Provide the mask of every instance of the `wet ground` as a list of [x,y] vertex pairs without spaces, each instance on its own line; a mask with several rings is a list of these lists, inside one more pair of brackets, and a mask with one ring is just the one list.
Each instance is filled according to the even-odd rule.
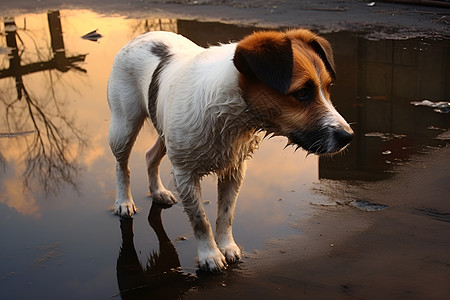
[[[441,299],[449,295],[450,268],[448,147],[450,43],[438,29],[425,38],[393,39],[374,39],[373,32],[338,31],[325,34],[335,49],[338,80],[332,92],[334,104],[352,125],[357,135],[346,154],[323,159],[284,147],[286,141],[281,138],[266,140],[248,165],[247,177],[239,197],[234,226],[235,237],[246,253],[243,261],[217,277],[197,272],[195,239],[180,204],[165,210],[153,205],[148,197],[144,153],[157,136],[148,123],[138,138],[131,160],[133,194],[140,211],[132,220],[120,220],[110,212],[114,197],[114,161],[106,143],[109,118],[105,88],[114,55],[129,39],[149,30],[167,30],[177,32],[204,46],[238,39],[256,29],[256,25],[247,26],[179,18],[135,18],[112,14],[102,15],[90,10],[65,9],[4,17],[1,25],[0,60],[0,211],[2,215],[0,230],[0,291],[3,299],[98,299],[111,298],[136,299],[158,295],[165,298],[231,297],[288,298],[394,298]],[[215,179],[212,175],[203,181],[203,197],[210,219],[215,219]],[[174,189],[168,160],[163,160],[162,177],[169,189]],[[88,39],[81,37],[96,29],[102,37]]]

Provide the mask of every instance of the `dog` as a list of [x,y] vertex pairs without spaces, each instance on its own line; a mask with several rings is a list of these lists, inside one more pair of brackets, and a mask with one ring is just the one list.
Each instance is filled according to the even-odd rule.
[[[271,31],[255,32],[238,42],[203,48],[178,34],[166,32],[149,32],[137,37],[122,48],[115,57],[107,88],[107,94],[111,115],[109,134],[109,145],[116,159],[116,198],[113,211],[122,217],[130,217],[137,211],[131,195],[128,162],[132,147],[144,121],[150,118],[158,134],[157,142],[145,153],[151,196],[154,202],[169,206],[177,202],[175,196],[163,186],[159,174],[159,164],[165,153],[170,158],[176,189],[191,223],[198,246],[199,269],[215,272],[219,272],[241,258],[242,252],[232,236],[232,224],[237,197],[245,174],[245,162],[258,147],[262,133],[287,137],[289,144],[315,154],[331,154],[339,152],[349,144],[353,136],[352,128],[336,110],[330,100],[330,88],[336,77],[332,50],[328,41],[306,29],[296,29],[283,32]],[[218,209],[215,238],[201,200],[200,179],[211,172],[218,175]]]

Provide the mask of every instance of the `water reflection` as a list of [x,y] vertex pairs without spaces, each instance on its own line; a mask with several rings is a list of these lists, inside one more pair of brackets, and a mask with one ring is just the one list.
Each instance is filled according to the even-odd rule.
[[[114,196],[114,161],[107,144],[109,114],[105,89],[113,57],[122,46],[135,36],[148,30],[159,29],[175,31],[204,46],[238,39],[256,29],[220,23],[170,19],[138,20],[98,15],[89,11],[61,11],[62,25],[55,13],[17,17],[0,38],[0,74],[10,74],[0,79],[0,164],[0,209],[2,213],[0,239],[9,241],[0,247],[0,283],[4,299],[27,298],[57,299],[62,293],[66,299],[106,299],[119,287],[122,298],[136,298],[151,295],[178,297],[200,282],[185,273],[196,269],[194,258],[196,251],[188,220],[180,205],[164,211],[164,228],[161,219],[161,208],[152,205],[148,222],[142,212],[132,220],[121,221],[121,240],[116,220],[107,210]],[[334,47],[338,72],[338,81],[332,92],[334,103],[347,120],[352,122],[358,136],[344,155],[325,159],[283,148],[287,141],[280,138],[265,140],[248,165],[248,171],[237,205],[234,226],[236,240],[247,253],[255,249],[261,250],[269,239],[299,234],[298,229],[288,226],[303,219],[311,210],[310,204],[327,198],[311,190],[319,178],[371,180],[388,178],[396,164],[406,163],[411,155],[426,148],[444,145],[447,141],[434,139],[449,127],[449,114],[439,114],[426,107],[410,105],[413,100],[447,101],[449,93],[450,46],[448,41],[401,40],[370,41],[350,32],[326,34]],[[148,188],[144,156],[145,152],[155,139],[155,134],[149,126],[140,133],[131,158],[132,188],[137,206],[144,210],[151,204],[145,194]],[[71,181],[80,181],[80,195],[69,189],[57,196],[26,192],[22,189],[23,173],[57,187]],[[35,259],[27,249],[61,243],[61,264],[48,265],[46,269],[30,270],[27,263]],[[216,219],[216,180],[207,176],[202,185],[203,198],[211,202],[205,206],[210,219]],[[80,38],[97,27],[104,37],[95,43]],[[161,178],[171,186],[170,162],[162,160]],[[5,53],[7,33],[10,39],[15,38],[17,52]],[[22,70],[32,65],[34,72],[11,73],[14,64]],[[186,241],[172,243],[167,236],[188,236]],[[350,187],[342,184],[342,189],[333,189],[339,194]],[[60,28],[50,31],[49,22]],[[18,25],[24,17],[28,25]],[[51,131],[59,132],[52,140]],[[81,153],[84,142],[90,143]],[[90,53],[85,56],[71,53]],[[117,258],[120,242],[122,247]]]
[[195,286],[198,277],[181,271],[181,264],[176,250],[164,229],[161,217],[161,213],[164,207],[156,203],[152,203],[148,217],[148,223],[157,235],[159,246],[159,252],[154,251],[150,252],[145,266],[141,266],[134,244],[133,219],[120,219],[120,225],[122,236],[122,244],[117,261],[117,277],[120,293],[122,299],[149,299],[149,297],[161,297],[165,299],[178,299],[186,292],[190,289]]
[[[339,75],[338,82],[333,92],[333,101],[345,118],[354,124],[357,136],[345,155],[336,159],[319,159],[319,177],[333,179],[364,179],[369,180],[386,178],[391,175],[393,165],[403,163],[424,144],[435,146],[442,143],[429,140],[448,129],[447,115],[438,115],[425,108],[414,107],[409,103],[424,99],[445,100],[449,94],[449,78],[445,73],[450,66],[448,41],[434,41],[433,45],[418,39],[403,41],[371,41],[357,35],[340,32],[326,35],[334,46]],[[42,51],[35,47],[37,62],[23,64],[24,52],[31,48],[18,47],[18,41],[23,44],[16,22],[10,18],[4,19],[6,46],[11,49],[8,67],[0,70],[0,79],[11,78],[15,80],[16,97],[12,96],[8,87],[1,88],[4,95],[0,99],[5,108],[4,123],[8,136],[33,131],[32,138],[27,138],[26,161],[27,166],[24,172],[24,180],[27,186],[33,176],[38,177],[46,191],[56,190],[58,185],[64,182],[74,185],[78,167],[75,161],[86,141],[85,133],[81,131],[63,107],[65,103],[55,91],[55,86],[60,80],[60,74],[55,74],[54,70],[64,73],[70,70],[86,72],[80,65],[87,55],[66,56],[59,10],[47,13],[47,19],[50,36],[51,58],[43,59]],[[202,46],[239,39],[255,30],[255,27],[242,27],[229,24],[173,19],[134,20],[130,25],[132,36],[151,30],[166,30],[183,34]],[[44,97],[35,96],[36,92],[27,88],[24,82],[24,76],[49,71],[44,90],[51,91]],[[0,162],[6,162],[2,152]],[[24,115],[29,115],[28,121],[24,122]]]
[[450,77],[448,73],[450,66],[450,43],[444,40],[426,41],[421,39],[401,40],[385,40],[373,41],[354,35],[340,32],[327,35],[327,37],[335,47],[336,63],[338,67],[338,78],[333,95],[333,102],[349,122],[353,122],[356,137],[349,147],[350,151],[338,159],[319,159],[319,178],[335,179],[376,180],[389,178],[393,173],[393,166],[406,163],[412,154],[423,151],[428,147],[440,147],[446,145],[446,142],[435,138],[440,134],[448,130],[450,123],[449,115],[437,113],[431,109],[413,106],[411,102],[427,99],[438,102],[443,100],[447,101],[450,94]]
[[[55,87],[60,78],[59,74],[52,72],[56,70],[63,73],[72,70],[86,73],[85,69],[79,67],[79,63],[84,62],[87,54],[67,56],[65,50],[59,11],[52,11],[47,14],[51,45],[50,58],[44,59],[40,49],[36,45],[39,37],[28,36],[32,37],[25,43],[13,18],[5,18],[4,23],[6,39],[6,46],[10,49],[9,62],[9,67],[0,69],[0,79],[14,78],[17,96],[13,95],[7,85],[0,89],[2,96],[0,100],[4,109],[2,129],[8,131],[1,136],[14,137],[29,134],[24,152],[26,166],[23,176],[23,181],[26,187],[31,187],[32,179],[37,178],[45,193],[56,191],[61,183],[68,183],[75,187],[78,170],[76,159],[86,142],[85,135],[76,125],[74,120],[64,107],[65,103],[55,92]],[[25,76],[48,71],[48,76],[44,86],[39,86],[38,89],[49,91],[44,97],[36,96],[40,91],[29,90],[24,80]],[[34,43],[38,61],[22,64],[24,53],[31,50]]]

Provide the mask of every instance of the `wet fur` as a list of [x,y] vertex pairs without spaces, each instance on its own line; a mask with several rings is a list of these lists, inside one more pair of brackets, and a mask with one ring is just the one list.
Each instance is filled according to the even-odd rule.
[[[116,56],[108,85],[108,100],[111,111],[109,143],[116,158],[117,189],[114,210],[116,214],[126,217],[135,213],[136,209],[131,195],[128,162],[131,149],[144,120],[150,117],[159,135],[157,141],[146,153],[149,186],[153,201],[168,205],[176,204],[176,198],[163,186],[159,177],[159,163],[166,153],[171,161],[175,185],[192,225],[198,244],[199,268],[212,271],[219,271],[242,256],[242,252],[232,237],[232,225],[237,196],[245,174],[245,161],[259,145],[259,132],[263,131],[288,137],[290,143],[314,153],[333,153],[339,151],[347,145],[353,135],[350,127],[330,103],[329,87],[335,78],[334,63],[330,45],[327,41],[306,30],[294,30],[286,32],[260,32],[252,34],[239,42],[203,49],[182,36],[166,32],[150,32],[138,37],[126,45]],[[218,209],[215,238],[201,201],[200,181],[203,176],[215,172],[218,176]],[[299,101],[298,94],[306,86],[308,91],[308,101]]]

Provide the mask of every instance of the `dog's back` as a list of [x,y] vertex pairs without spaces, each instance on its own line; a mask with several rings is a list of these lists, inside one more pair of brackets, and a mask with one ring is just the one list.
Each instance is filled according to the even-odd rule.
[[195,55],[203,49],[180,35],[169,32],[148,32],[131,41],[121,49],[115,57],[110,77],[108,83],[108,101],[112,110],[123,110],[125,115],[135,118],[143,117],[142,114],[147,115],[149,86],[154,72],[161,60],[161,55],[158,48],[163,45],[169,48],[176,48],[182,50],[176,53],[179,56],[190,56]]

